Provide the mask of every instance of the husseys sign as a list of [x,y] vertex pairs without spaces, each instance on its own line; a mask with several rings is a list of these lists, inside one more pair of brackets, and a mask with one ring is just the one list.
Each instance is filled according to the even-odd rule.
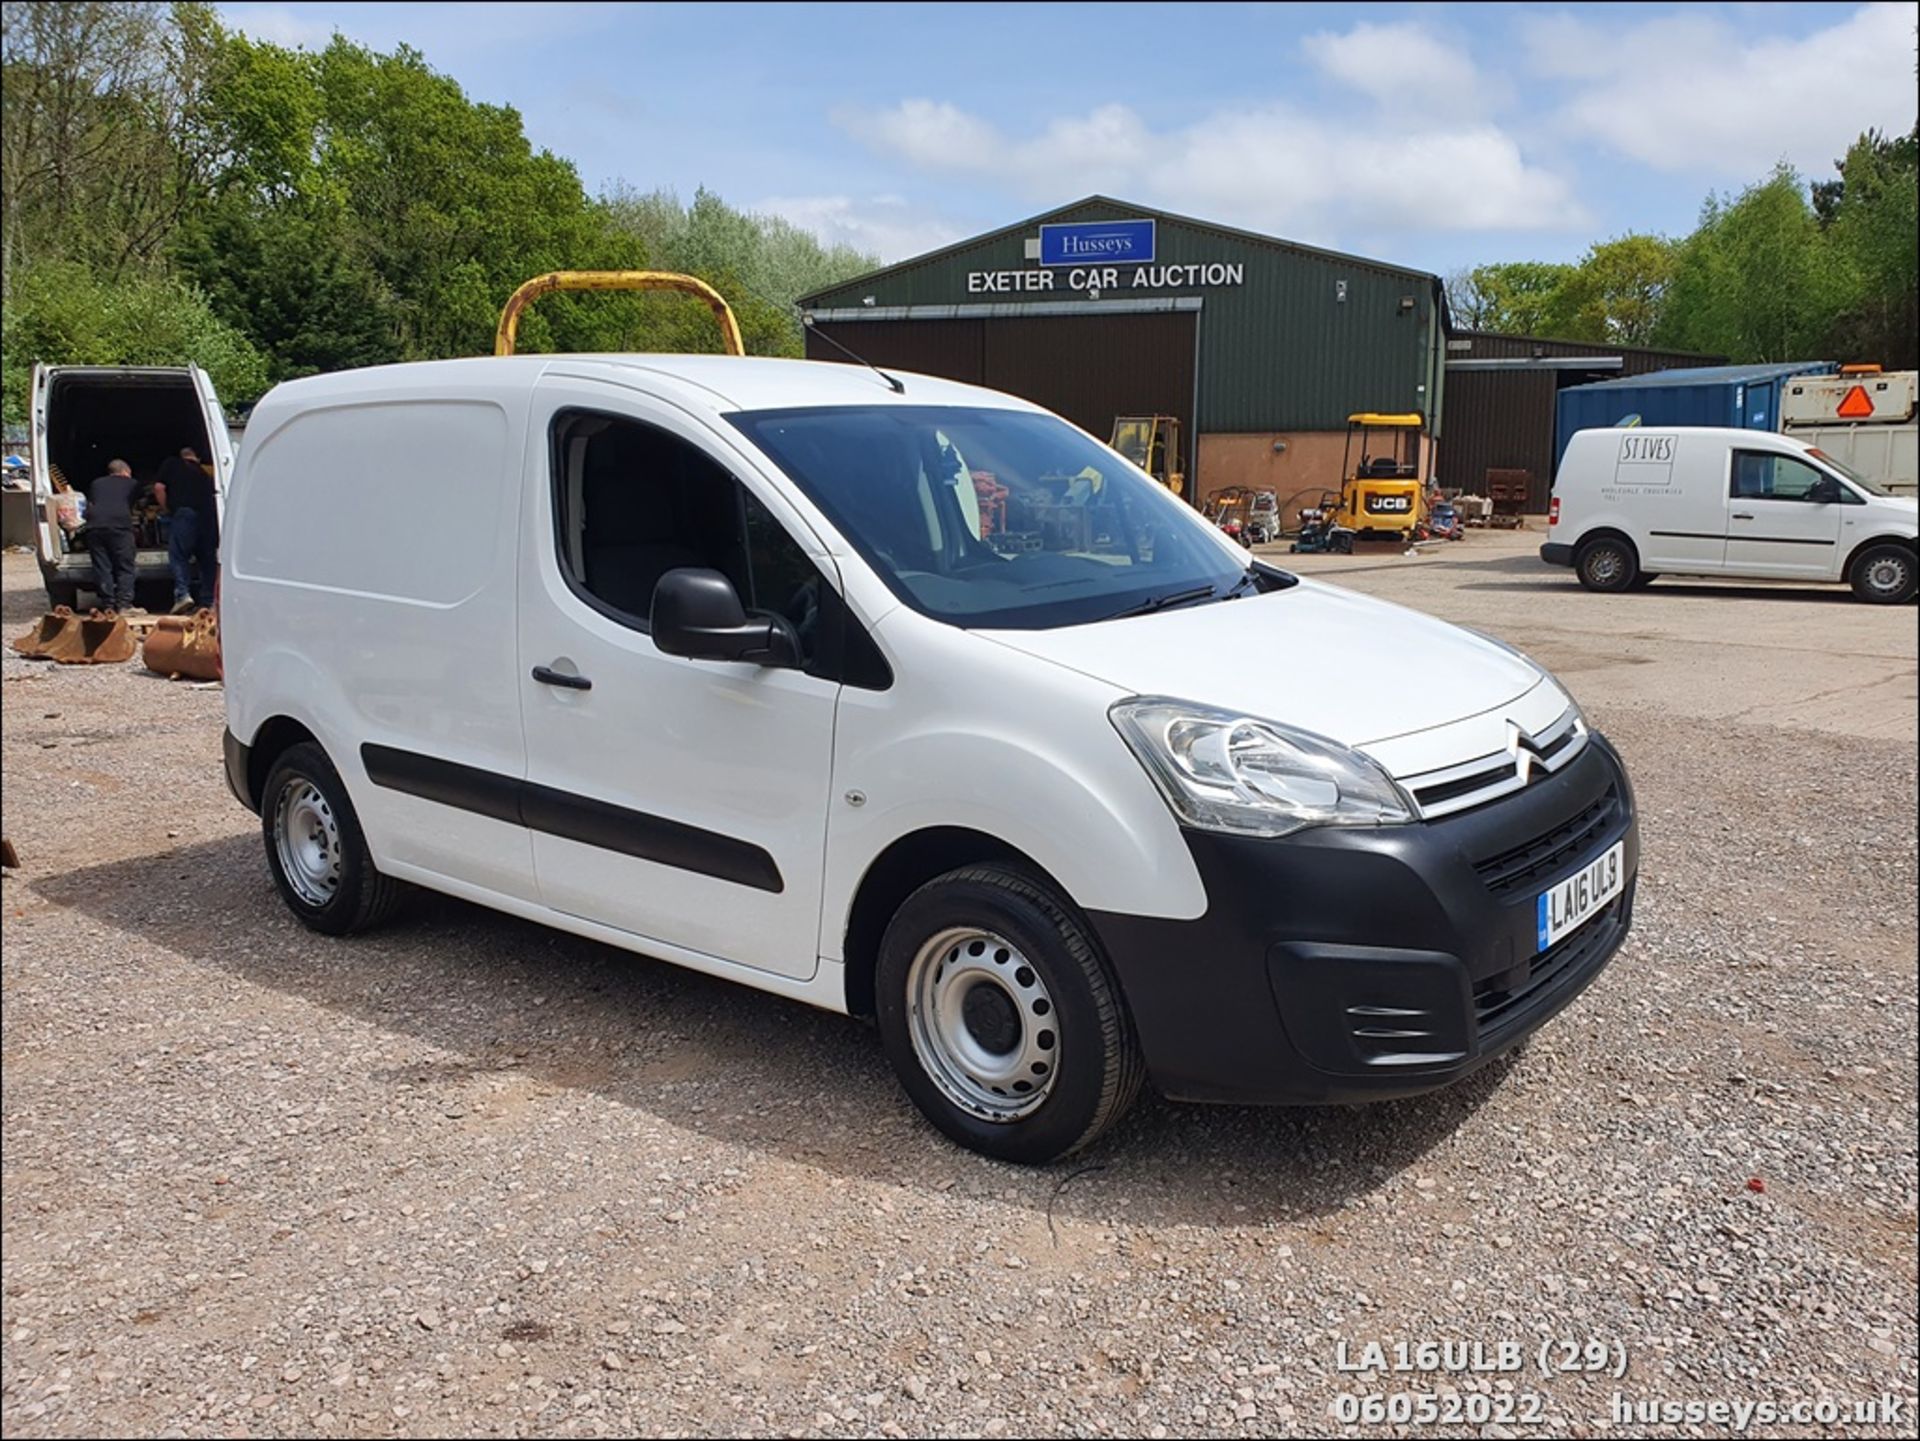
[[1039,241],[1036,268],[966,272],[968,294],[1077,293],[1096,299],[1103,291],[1235,286],[1244,282],[1244,266],[1233,263],[1156,264],[1156,221],[1138,220],[1041,225]]

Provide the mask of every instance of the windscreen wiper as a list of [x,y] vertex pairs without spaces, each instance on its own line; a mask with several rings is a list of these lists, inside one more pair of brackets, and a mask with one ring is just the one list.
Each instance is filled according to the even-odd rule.
[[1171,607],[1215,597],[1215,588],[1211,583],[1163,595],[1151,597],[1139,603],[1122,609],[1101,619],[1106,620],[1117,619],[1152,613]]

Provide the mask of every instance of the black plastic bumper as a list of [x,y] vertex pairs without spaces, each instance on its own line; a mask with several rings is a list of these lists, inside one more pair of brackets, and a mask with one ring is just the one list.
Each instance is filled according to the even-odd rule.
[[241,804],[250,810],[258,810],[250,794],[249,776],[250,766],[250,747],[242,743],[228,730],[223,730],[223,750],[225,774],[230,791]]
[[[1121,982],[1156,1087],[1173,1098],[1241,1103],[1336,1102],[1414,1094],[1452,1082],[1512,1046],[1577,996],[1619,948],[1629,929],[1640,856],[1632,790],[1615,752],[1596,735],[1583,753],[1561,771],[1486,806],[1431,822],[1380,828],[1317,828],[1276,840],[1185,832],[1209,899],[1208,913],[1194,921],[1171,921],[1098,911],[1089,916]],[[1600,913],[1550,948],[1539,949],[1537,897],[1624,839],[1625,891]]]
[[1574,548],[1571,544],[1549,543],[1543,543],[1539,550],[1540,558],[1546,563],[1558,566],[1569,567],[1574,564]]

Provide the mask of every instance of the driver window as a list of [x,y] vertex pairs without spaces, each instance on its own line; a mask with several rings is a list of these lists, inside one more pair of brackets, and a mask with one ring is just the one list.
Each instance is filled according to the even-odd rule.
[[1739,451],[1734,454],[1733,497],[1737,499],[1755,499],[1807,501],[1815,485],[1824,478],[1822,472],[1790,456],[1766,452]]
[[730,577],[747,609],[780,613],[796,626],[807,658],[812,656],[822,581],[817,567],[766,508],[708,453],[666,431],[626,418],[570,410],[555,419],[552,445],[556,527],[561,570],[574,592],[607,616],[642,632],[648,630],[653,591],[668,570],[690,566],[717,569]]

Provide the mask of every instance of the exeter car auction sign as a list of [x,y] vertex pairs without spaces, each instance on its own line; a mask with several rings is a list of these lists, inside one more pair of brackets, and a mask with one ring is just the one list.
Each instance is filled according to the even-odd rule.
[[969,294],[1053,293],[1070,292],[1097,299],[1103,291],[1242,285],[1244,266],[1230,263],[1156,264],[1156,222],[1151,219],[1041,224],[1037,256],[1029,249],[1029,259],[1038,261],[1038,268],[966,272]]
[[1137,290],[1203,286],[1236,286],[1243,283],[1244,267],[1238,263],[1213,262],[1188,264],[1076,266],[1062,270],[1045,268],[967,272],[968,293],[1080,292],[1096,299],[1102,291],[1125,289]]

